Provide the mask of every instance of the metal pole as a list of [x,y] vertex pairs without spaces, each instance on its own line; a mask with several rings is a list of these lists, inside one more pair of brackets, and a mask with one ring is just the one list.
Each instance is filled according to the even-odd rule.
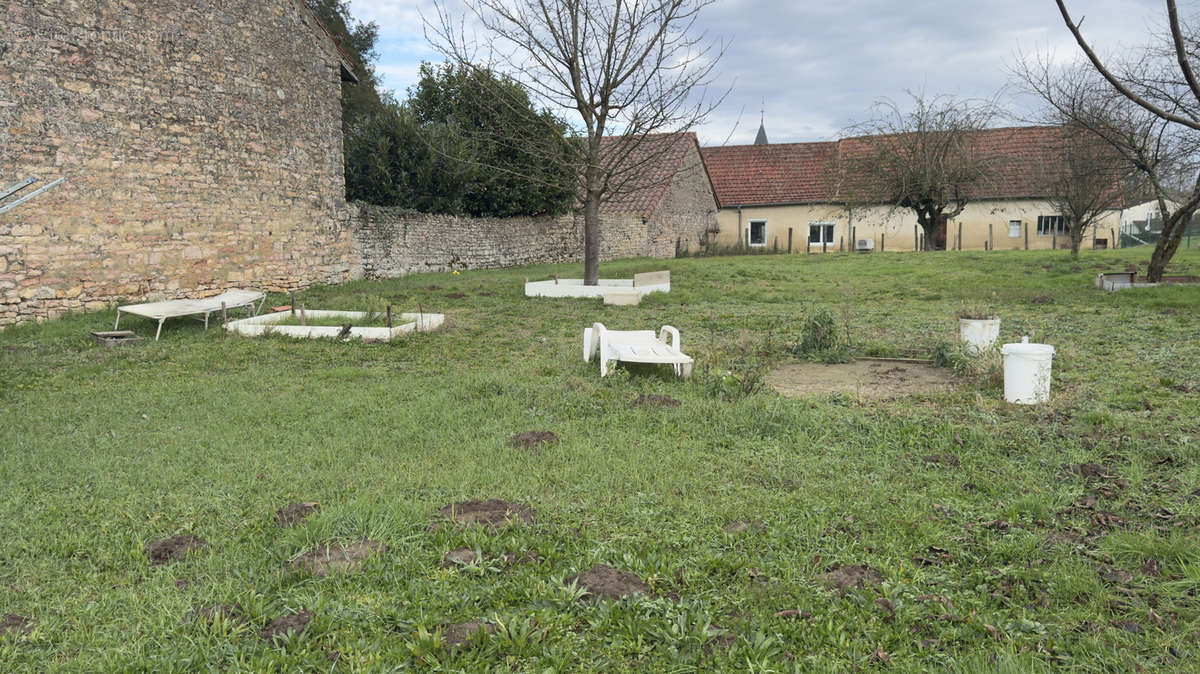
[[65,181],[65,178],[60,178],[10,203],[0,207],[0,214],[4,213],[52,188]]
[[26,180],[14,184],[0,192],[0,199],[3,199],[14,193],[19,191],[36,182],[36,178],[31,177]]

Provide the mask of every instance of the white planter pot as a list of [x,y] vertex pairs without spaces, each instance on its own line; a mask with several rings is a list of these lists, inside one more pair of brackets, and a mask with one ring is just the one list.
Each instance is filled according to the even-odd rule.
[[966,343],[968,350],[980,354],[992,348],[998,337],[1000,328],[1000,318],[978,319],[959,318],[961,340]]

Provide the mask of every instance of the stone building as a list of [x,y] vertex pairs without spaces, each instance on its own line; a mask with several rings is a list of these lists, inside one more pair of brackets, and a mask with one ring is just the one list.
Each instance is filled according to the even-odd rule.
[[0,325],[51,317],[68,310],[103,308],[113,300],[203,295],[240,285],[280,290],[320,282],[341,282],[359,270],[344,201],[340,86],[353,76],[343,53],[302,0],[160,0],[132,3],[119,0],[10,0],[0,27],[0,188],[34,177],[42,184],[63,176],[64,183],[0,216]]

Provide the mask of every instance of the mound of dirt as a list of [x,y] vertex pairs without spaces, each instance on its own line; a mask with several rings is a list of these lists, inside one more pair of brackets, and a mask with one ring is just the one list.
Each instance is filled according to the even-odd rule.
[[300,502],[291,504],[280,509],[276,513],[276,521],[278,526],[285,527],[304,522],[311,515],[320,512],[320,505],[316,502]]
[[469,621],[467,622],[447,625],[444,629],[443,639],[445,644],[452,648],[469,645],[473,637],[480,632],[491,634],[495,632],[497,628],[494,624],[482,621]]
[[766,384],[785,397],[799,397],[835,393],[852,394],[864,399],[879,400],[911,395],[943,393],[951,389],[955,381],[951,371],[918,363],[901,363],[860,360],[843,364],[824,364],[808,362],[788,363],[770,370],[765,378]]
[[207,541],[190,534],[182,534],[169,538],[153,542],[147,545],[145,553],[149,561],[152,565],[166,564],[186,557],[188,553],[194,550],[202,550],[208,546]]
[[680,406],[680,401],[669,396],[657,394],[641,394],[634,400],[633,404],[635,407],[654,408],[674,408]]
[[462,526],[484,525],[494,528],[501,528],[512,524],[531,522],[535,516],[535,511],[526,505],[493,499],[485,501],[470,501],[453,504],[442,508],[439,512],[446,519]]
[[23,616],[12,614],[7,614],[0,622],[0,636],[7,635],[26,636],[33,630],[33,621]]
[[386,545],[377,541],[369,540],[363,540],[346,545],[319,546],[291,562],[294,569],[306,569],[316,575],[323,576],[333,572],[348,572],[356,570],[362,563],[366,559],[376,552],[382,553],[387,549]]
[[565,580],[568,585],[575,583],[586,591],[582,598],[601,599],[619,599],[626,596],[643,595],[651,594],[648,585],[634,574],[605,565],[598,565],[580,574],[574,575]]
[[512,436],[509,441],[510,446],[515,448],[532,449],[538,449],[545,446],[549,446],[557,443],[559,439],[555,433],[548,431],[526,431]]
[[827,585],[837,588],[843,592],[848,589],[865,586],[878,586],[883,582],[884,578],[879,572],[865,565],[848,566],[838,567],[822,575],[822,579]]
[[260,636],[263,640],[272,641],[278,637],[291,633],[300,633],[305,630],[312,617],[308,612],[303,611],[297,614],[277,617],[270,622],[260,632]]
[[479,555],[473,550],[468,548],[461,548],[447,552],[443,559],[443,566],[447,568],[451,568],[473,564],[479,559]]

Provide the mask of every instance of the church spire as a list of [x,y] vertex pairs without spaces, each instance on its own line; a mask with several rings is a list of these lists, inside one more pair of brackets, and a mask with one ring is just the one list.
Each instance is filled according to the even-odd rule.
[[764,101],[763,107],[760,111],[760,124],[754,144],[757,145],[767,145],[768,141],[765,129],[765,99]]

